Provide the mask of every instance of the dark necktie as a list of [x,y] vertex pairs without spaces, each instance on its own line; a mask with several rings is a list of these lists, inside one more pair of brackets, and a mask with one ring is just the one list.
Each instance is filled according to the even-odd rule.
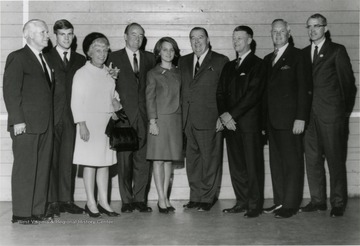
[[66,56],[68,52],[63,52],[64,56],[63,58],[64,66],[66,67],[67,66],[69,61],[68,62],[67,56]]
[[199,61],[199,57],[197,57],[197,61],[195,67],[194,76],[194,78],[197,73],[200,67]]
[[313,63],[314,65],[318,57],[318,46],[315,46],[315,49],[313,55]]
[[46,79],[48,83],[49,87],[51,87],[51,82],[49,74],[47,68],[46,64],[43,58],[42,53],[39,53],[39,55],[41,59],[42,64],[44,71]]
[[139,71],[138,65],[138,61],[135,52],[133,55],[133,63],[135,76],[138,77]]
[[279,49],[275,48],[275,49],[271,58],[272,67],[273,66],[275,65],[275,59],[278,53]]
[[236,62],[236,69],[238,69],[240,67],[241,57],[239,57]]

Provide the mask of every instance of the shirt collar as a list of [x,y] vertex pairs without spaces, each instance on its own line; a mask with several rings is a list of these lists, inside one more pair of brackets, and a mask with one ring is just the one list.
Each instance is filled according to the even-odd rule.
[[319,47],[318,48],[318,53],[321,49],[321,48],[325,42],[326,40],[326,38],[325,38],[317,45],[314,44],[314,42],[312,42],[312,47],[311,45],[312,49],[313,51],[315,48],[315,46]]
[[133,54],[135,53],[138,60],[140,59],[140,53],[138,49],[136,52],[134,52],[127,47],[125,47],[126,52],[131,62],[133,61]]
[[194,54],[194,63],[195,65],[198,59],[199,61],[200,66],[201,65],[204,59],[208,53],[209,51],[209,47],[199,58],[199,59],[197,57],[195,53]]
[[68,59],[69,61],[71,51],[69,47],[69,49],[65,49],[61,47],[58,45],[55,47],[61,58],[63,58],[64,54],[62,53],[67,52],[68,52],[66,56]]
[[241,60],[240,64],[246,57],[247,56],[251,53],[251,48],[250,50],[241,56],[240,55]]

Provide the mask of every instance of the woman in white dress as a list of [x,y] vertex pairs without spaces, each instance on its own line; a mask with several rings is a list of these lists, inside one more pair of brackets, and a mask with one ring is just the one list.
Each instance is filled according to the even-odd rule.
[[[116,151],[111,150],[109,146],[109,140],[105,133],[105,129],[110,117],[117,118],[114,112],[121,108],[117,93],[115,91],[115,82],[111,74],[115,70],[107,68],[104,64],[108,55],[109,45],[109,41],[102,33],[91,33],[85,37],[83,44],[83,50],[86,55],[88,60],[86,64],[76,72],[73,81],[71,105],[75,123],[77,124],[77,130],[73,163],[84,166],[83,178],[86,192],[87,200],[85,211],[90,217],[98,217],[103,213],[109,216],[118,216],[119,214],[113,211],[110,206],[107,200],[109,176],[109,167],[117,162],[116,155]],[[98,188],[98,205],[94,196],[95,180]]]

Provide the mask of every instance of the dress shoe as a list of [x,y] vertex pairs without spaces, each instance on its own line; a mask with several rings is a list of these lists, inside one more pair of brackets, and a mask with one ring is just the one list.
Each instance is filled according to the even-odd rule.
[[241,213],[246,211],[247,209],[243,206],[237,204],[231,208],[223,209],[223,212],[226,213]]
[[14,223],[16,223],[24,225],[34,225],[38,224],[38,221],[33,219],[33,217],[26,217],[14,216],[13,214],[11,222]]
[[104,214],[105,214],[110,217],[115,217],[120,216],[120,214],[116,212],[112,211],[109,211],[104,208],[99,204],[98,203],[98,207],[97,205],[99,212],[99,213]]
[[185,209],[189,209],[198,208],[200,205],[200,203],[198,202],[189,201],[188,203],[183,205],[183,206]]
[[168,214],[169,212],[168,208],[161,208],[158,202],[157,205],[160,213]]
[[60,202],[59,206],[60,210],[60,212],[64,213],[66,212],[72,214],[82,214],[84,213],[84,209],[81,208],[76,205],[75,203],[71,202]]
[[257,217],[261,214],[261,210],[257,209],[249,209],[244,215],[244,217],[249,218],[253,218]]
[[286,208],[281,208],[276,211],[275,212],[275,218],[289,218],[296,214],[297,210],[298,209]]
[[121,210],[122,213],[132,213],[134,209],[131,203],[123,203]]
[[46,210],[45,216],[48,217],[60,217],[60,213],[59,204],[58,202],[50,202],[52,203],[48,203]]
[[91,212],[87,205],[85,205],[85,213],[89,215],[90,217],[97,218],[101,217],[101,215],[98,211],[98,213],[95,213]]
[[211,207],[212,209],[213,204],[211,203],[201,203],[197,210],[197,211],[201,212],[206,211],[210,211]]
[[53,222],[54,218],[55,217],[47,214],[44,215],[32,215],[32,220],[39,222],[37,223],[44,222]]
[[330,216],[333,217],[339,217],[344,215],[344,211],[343,207],[334,207],[331,209]]
[[263,212],[267,214],[275,213],[276,211],[282,208],[282,205],[274,205],[268,208],[263,209]]
[[168,211],[170,212],[174,212],[176,210],[173,206],[169,206],[168,208],[167,206]]
[[152,212],[152,208],[147,206],[144,202],[135,202],[134,204],[134,208],[140,212]]
[[322,211],[326,211],[327,209],[327,205],[325,204],[314,204],[311,202],[310,202],[305,206],[300,208],[299,211],[302,212],[307,212]]

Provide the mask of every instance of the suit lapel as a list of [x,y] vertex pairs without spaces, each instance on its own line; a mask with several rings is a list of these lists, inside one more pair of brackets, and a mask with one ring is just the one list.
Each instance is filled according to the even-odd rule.
[[[330,41],[326,40],[318,53],[318,58],[317,58],[315,63],[313,65],[313,71],[315,71],[318,66],[322,63],[323,63],[325,59],[323,58],[326,57],[329,51],[329,42]],[[311,51],[310,49],[310,53],[311,55]]]
[[[27,46],[26,44],[25,49],[28,54],[27,55],[28,59],[28,63],[31,64],[35,64],[36,69],[38,70],[39,74],[41,74],[43,82],[47,85],[45,86],[50,89],[48,85],[47,79],[46,79],[42,64],[40,62],[37,58],[33,51]],[[43,56],[43,57],[48,65],[50,64],[48,60],[47,61],[46,56]],[[51,79],[53,83],[53,74],[51,74]]]
[[[197,73],[194,78],[195,81],[200,75],[202,73],[208,69],[209,69],[209,66],[208,66],[210,62],[212,54],[211,50],[209,50],[202,63],[200,66],[200,67]],[[193,65],[192,68],[192,72],[194,68],[194,67]],[[194,64],[192,63],[191,63],[192,65]]]

